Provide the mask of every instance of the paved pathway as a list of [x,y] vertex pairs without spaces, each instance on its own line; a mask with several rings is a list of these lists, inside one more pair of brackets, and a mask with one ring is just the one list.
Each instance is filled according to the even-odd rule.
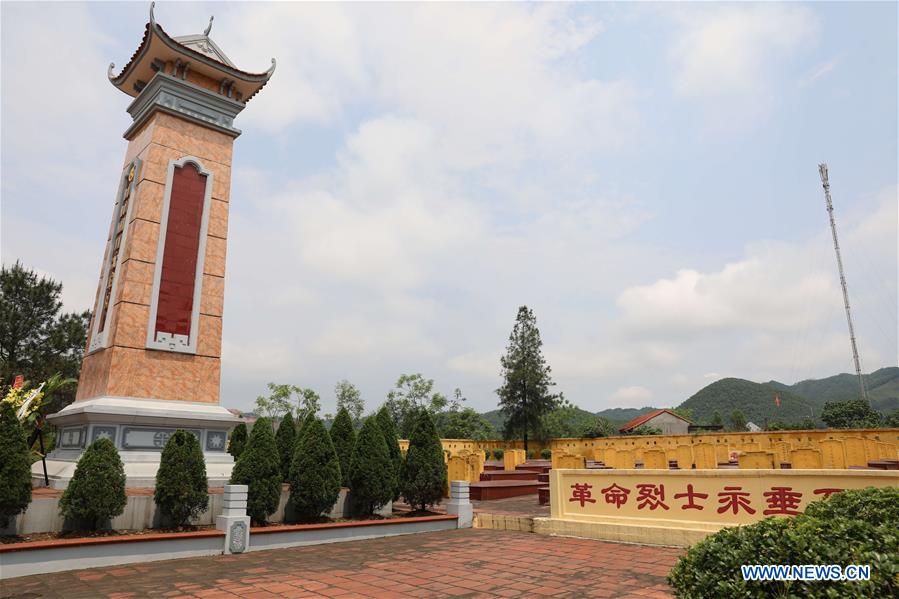
[[327,597],[394,597],[669,597],[665,576],[683,550],[631,545],[492,530],[469,529],[419,534],[380,539],[255,552],[234,556],[219,556],[101,568],[21,578],[0,582],[0,595],[4,598],[64,597],[68,598],[183,597],[222,598]]

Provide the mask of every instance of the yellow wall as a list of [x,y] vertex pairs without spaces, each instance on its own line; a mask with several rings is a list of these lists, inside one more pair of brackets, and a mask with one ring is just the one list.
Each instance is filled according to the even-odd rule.
[[[772,515],[792,515],[803,512],[808,504],[825,496],[824,489],[853,489],[869,487],[899,487],[899,471],[851,470],[664,470],[580,470],[552,469],[550,473],[551,518],[544,528],[551,534],[567,533],[582,536],[639,542],[687,545],[726,526],[752,523]],[[738,503],[735,510],[731,501],[736,492],[747,502],[746,507]],[[684,508],[690,501],[689,493],[696,508]]]

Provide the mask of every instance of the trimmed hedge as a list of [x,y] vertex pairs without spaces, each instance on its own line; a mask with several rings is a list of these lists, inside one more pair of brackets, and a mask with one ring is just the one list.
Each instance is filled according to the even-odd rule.
[[423,511],[430,505],[438,503],[443,497],[447,488],[447,468],[443,458],[443,449],[433,421],[427,411],[421,409],[417,416],[402,471],[401,484],[402,495],[410,505]]
[[304,426],[303,438],[297,445],[290,472],[290,490],[289,501],[299,518],[309,520],[318,518],[325,512],[329,512],[339,496],[341,485],[341,471],[338,457],[327,430],[321,420],[316,419]]
[[347,409],[344,407],[339,410],[331,426],[329,433],[330,438],[339,461],[341,474],[341,486],[350,487],[350,473],[353,451],[356,441],[356,435],[352,419]]
[[277,511],[282,487],[280,461],[275,438],[270,420],[261,416],[254,424],[246,446],[237,461],[232,472],[230,483],[248,485],[248,494],[247,511],[253,522],[264,524],[269,514]]
[[381,428],[376,418],[369,417],[365,421],[359,434],[353,453],[350,480],[350,486],[356,509],[363,515],[370,515],[377,509],[391,500],[396,485],[394,471],[391,464],[389,451]]
[[247,442],[247,427],[245,423],[240,423],[232,430],[229,441],[228,451],[235,460],[239,458],[245,447]]
[[182,526],[208,509],[209,496],[205,462],[199,442],[193,433],[180,429],[170,436],[162,452],[160,466],[157,472],[154,500],[162,515],[170,519],[175,526]]
[[13,406],[8,402],[0,402],[0,528],[7,527],[11,518],[26,510],[32,498],[30,455],[25,432],[15,413]]
[[106,526],[110,519],[123,513],[127,503],[124,467],[118,452],[110,439],[100,438],[91,444],[79,459],[73,476],[59,501],[59,508],[62,515],[71,519],[76,526],[85,526],[92,529]]
[[276,441],[278,448],[282,477],[282,481],[288,482],[290,479],[291,466],[297,442],[296,428],[292,414],[288,411],[283,417],[279,425],[276,435]]
[[493,450],[493,455],[494,459],[498,460],[502,460],[504,456],[504,450],[500,448],[498,448]]
[[376,418],[384,436],[385,442],[387,444],[391,465],[393,469],[393,476],[394,486],[392,492],[392,498],[395,502],[400,496],[400,478],[402,470],[404,458],[399,446],[397,431],[392,418],[386,406],[384,406],[376,413]]
[[551,459],[552,455],[552,453],[550,449],[543,449],[540,451],[540,455],[541,459]]
[[[788,597],[895,597],[899,591],[899,534],[899,488],[869,488],[833,494],[829,499],[811,503],[805,513],[793,518],[771,517],[751,525],[726,528],[695,544],[675,566],[667,578],[678,597],[689,598],[718,597],[749,598]],[[816,565],[842,565],[859,564],[872,566],[870,581],[744,581],[740,566],[753,564]]]

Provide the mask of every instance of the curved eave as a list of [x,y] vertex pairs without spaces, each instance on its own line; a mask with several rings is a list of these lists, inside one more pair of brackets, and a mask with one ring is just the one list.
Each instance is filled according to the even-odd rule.
[[249,73],[220,62],[177,42],[170,36],[154,21],[146,25],[144,35],[140,45],[126,65],[118,75],[113,75],[114,64],[110,64],[108,76],[112,84],[130,96],[137,96],[139,92],[134,85],[138,80],[148,83],[155,73],[151,65],[156,58],[169,62],[179,59],[190,64],[190,70],[201,73],[215,80],[228,79],[233,81],[233,89],[242,94],[244,103],[254,96],[272,76],[276,63],[272,58],[272,67],[264,73]]

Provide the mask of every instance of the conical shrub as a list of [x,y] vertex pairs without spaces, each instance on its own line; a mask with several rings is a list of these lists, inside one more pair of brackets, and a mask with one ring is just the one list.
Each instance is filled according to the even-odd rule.
[[345,487],[350,487],[350,474],[353,451],[356,441],[356,435],[351,416],[346,408],[341,408],[338,412],[332,425],[329,432],[330,437],[339,460],[341,472],[341,485]]
[[329,512],[336,501],[340,492],[341,482],[341,473],[339,459],[328,433],[321,420],[315,419],[305,424],[302,441],[297,445],[290,472],[290,492],[289,501],[298,517],[307,520],[318,518],[325,512]]
[[403,460],[403,456],[399,446],[397,431],[392,417],[386,406],[382,406],[375,416],[384,436],[388,449],[395,484],[392,493],[392,498],[395,502],[400,497],[400,477],[402,470]]
[[291,413],[287,412],[282,419],[278,428],[276,435],[276,441],[278,448],[280,459],[280,466],[284,483],[289,480],[291,464],[294,453],[296,437],[296,427]]
[[179,429],[168,439],[161,455],[160,467],[157,472],[154,500],[162,515],[170,520],[172,524],[179,527],[187,524],[191,518],[195,518],[208,509],[208,483],[204,456],[197,438],[190,432]]
[[376,418],[367,418],[361,429],[354,448],[351,466],[350,487],[355,507],[364,515],[369,515],[391,500],[395,486],[395,478],[383,432]]
[[405,460],[403,464],[401,479],[401,490],[404,497],[410,505],[423,511],[430,505],[438,503],[442,498],[447,488],[447,468],[444,461],[442,445],[430,415],[424,410],[420,410],[414,426]]
[[235,427],[230,436],[228,451],[235,460],[239,458],[246,445],[248,437],[246,423],[240,423]]
[[248,485],[248,494],[247,511],[253,522],[262,524],[266,522],[268,515],[276,511],[279,503],[282,487],[280,460],[275,439],[270,420],[263,416],[254,423],[246,446],[235,464],[230,481],[233,484]]
[[0,402],[0,528],[6,527],[12,517],[26,510],[32,498],[30,455],[24,430],[15,414],[15,410],[9,402]]
[[123,513],[127,503],[125,488],[126,479],[122,461],[112,441],[107,438],[100,438],[92,443],[80,457],[73,476],[59,501],[59,508],[62,515],[73,520],[76,525],[83,525],[92,529],[105,526],[108,520]]

